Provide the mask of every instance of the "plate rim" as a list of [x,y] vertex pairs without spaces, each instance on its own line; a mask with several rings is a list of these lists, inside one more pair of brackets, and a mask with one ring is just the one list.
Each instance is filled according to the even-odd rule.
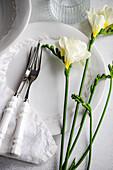
[[[13,39],[11,43],[10,42],[8,46],[7,44],[7,47],[0,51],[0,55],[1,55],[7,51],[19,38],[26,29],[29,22],[32,10],[32,5],[31,0],[27,0],[28,8],[28,16],[26,20],[25,24],[21,30],[19,31],[18,35],[14,38]],[[7,35],[8,35],[8,34],[7,33]],[[3,36],[3,38],[4,38],[4,37]]]
[[[45,24],[46,23],[51,23],[58,24],[59,26],[59,24],[68,26],[69,27],[75,29],[78,33],[79,31],[81,35],[82,34],[89,42],[90,39],[82,32],[75,27],[71,25],[65,23],[53,21],[39,21],[37,22],[29,23],[28,26],[31,25],[33,25],[41,23]],[[95,41],[93,45],[94,46],[96,50],[99,54],[100,55],[103,62],[103,64],[105,69],[105,73],[107,73],[107,70],[105,62],[101,53],[98,48],[95,44]],[[98,105],[94,108],[93,112],[95,112],[97,108],[101,101],[104,94],[105,89],[107,81],[106,83],[105,81],[105,84],[103,92],[101,96],[101,100],[100,98]]]
[[[29,23],[28,26],[28,27],[31,26],[33,27],[34,25],[39,24],[44,24],[49,23],[47,24],[51,23],[56,24],[60,25],[58,24],[63,25],[61,24],[65,25],[65,26],[77,31],[78,32],[83,36],[84,36],[87,41],[89,42],[90,39],[82,32],[75,27],[74,27],[71,25],[66,24],[64,23],[52,21],[40,21],[38,22]],[[93,45],[100,56],[102,61],[103,61],[103,65],[105,70],[105,73],[107,73],[107,70],[104,59],[101,53],[98,48],[95,44],[95,42]],[[105,92],[105,88],[106,88],[107,83],[105,80],[105,82],[104,85],[105,83],[104,87],[103,92],[100,97],[100,99],[98,103],[94,109],[93,112],[95,112],[102,100],[103,96]],[[57,136],[62,134],[60,133],[55,133],[57,134],[53,134],[53,136]],[[80,125],[77,125],[75,128],[77,129]],[[66,133],[67,133],[71,130],[70,129],[65,132]],[[20,42],[22,37],[22,40],[23,38],[22,36],[19,41]]]

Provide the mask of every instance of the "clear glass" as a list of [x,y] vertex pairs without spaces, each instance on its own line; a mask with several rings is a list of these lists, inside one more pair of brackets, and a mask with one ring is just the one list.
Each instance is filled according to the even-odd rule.
[[51,11],[54,16],[58,21],[63,22],[68,24],[75,23],[79,21],[84,19],[86,15],[86,10],[89,10],[90,8],[90,0],[50,0],[50,7]]

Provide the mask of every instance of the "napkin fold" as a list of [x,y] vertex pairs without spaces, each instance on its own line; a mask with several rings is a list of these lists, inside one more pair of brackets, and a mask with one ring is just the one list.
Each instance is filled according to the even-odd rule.
[[[53,156],[57,149],[57,147],[53,138],[49,130],[44,123],[40,118],[37,113],[35,113],[29,104],[29,106],[27,115],[25,128],[24,135],[21,147],[21,154],[19,157],[15,157],[15,156],[9,154],[10,152],[11,147],[13,139],[14,131],[16,126],[16,122],[18,115],[18,110],[22,103],[22,99],[20,97],[19,100],[16,112],[13,116],[8,127],[7,133],[6,134],[1,148],[0,149],[0,154],[3,155],[24,161],[25,161],[37,164],[41,164],[47,161]],[[5,85],[0,87],[0,96],[2,96],[2,98],[0,100],[0,119],[2,118],[2,114],[5,106],[7,102],[10,98],[13,93],[14,92]]]
[[[9,154],[10,152],[11,147],[13,138],[14,132],[16,126],[16,122],[18,115],[18,110],[22,103],[22,99],[20,98],[19,97],[19,102],[15,114],[12,118],[8,127],[8,128],[7,132],[3,141],[3,143],[0,149],[0,155],[2,155],[20,160],[32,163],[39,165],[47,161],[53,156],[57,149],[57,147],[53,137],[49,130],[46,126],[45,124],[40,118],[37,113],[35,113],[33,109],[32,109],[29,104],[28,109],[27,119],[25,127],[24,135],[21,147],[21,154],[19,157]],[[14,48],[10,48],[8,52],[0,56],[0,121],[2,117],[3,111],[9,99],[10,99],[14,92],[7,86],[6,79],[6,73],[10,59],[14,54],[15,56],[18,51],[17,48],[16,49],[14,45]]]

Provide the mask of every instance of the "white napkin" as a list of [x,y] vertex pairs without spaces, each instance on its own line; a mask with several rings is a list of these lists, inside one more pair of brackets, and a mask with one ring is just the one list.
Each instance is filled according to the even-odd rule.
[[[11,142],[13,138],[13,134],[15,129],[16,124],[16,120],[17,114],[14,115],[8,127],[7,134],[6,134],[1,148],[0,149],[0,155],[4,155],[10,157],[24,161],[34,163],[39,165],[40,164],[45,162],[51,158],[54,154],[56,151],[57,147],[53,138],[50,132],[44,123],[39,117],[37,113],[36,114],[30,106],[29,105],[29,110],[27,118],[27,120],[25,128],[24,136],[21,147],[21,153],[20,157],[15,157],[9,154],[8,154],[11,147]],[[13,93],[14,92],[10,89],[9,88],[6,83],[6,78],[5,76],[9,61],[10,61],[11,57],[14,57],[18,52],[18,50],[17,45],[8,50],[7,53],[4,54],[0,56],[0,119],[1,119],[3,111],[3,108],[4,110],[6,104],[10,98]],[[23,99],[19,99],[19,101],[18,108],[21,104]]]

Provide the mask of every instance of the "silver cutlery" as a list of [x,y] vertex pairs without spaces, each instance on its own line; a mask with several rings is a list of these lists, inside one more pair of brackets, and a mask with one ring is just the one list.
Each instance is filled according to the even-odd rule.
[[[11,152],[9,153],[14,154],[16,154],[14,155],[20,156],[21,152],[21,144],[23,139],[25,123],[26,122],[26,118],[28,114],[28,110],[29,106],[28,99],[30,89],[33,82],[35,81],[39,74],[41,65],[42,53],[42,49],[41,47],[40,58],[38,54],[39,50],[40,43],[38,43],[38,46],[37,46],[35,55],[34,60],[31,67],[30,72],[30,73],[27,79],[28,81],[28,86],[26,94],[24,100],[20,109],[19,114],[17,121],[16,130],[15,128],[14,136],[11,148]],[[32,54],[32,51],[31,52]]]
[[28,77],[30,73],[30,69],[33,61],[33,56],[31,59],[31,52],[30,52],[28,61],[26,70],[23,77],[21,82],[15,93],[8,102],[7,105],[4,110],[3,115],[0,122],[0,146],[1,146],[5,135],[7,131],[7,129],[11,119],[15,112],[16,108],[18,104],[18,97],[22,90]]
[[[40,59],[38,59],[38,54],[40,43],[40,41],[37,46],[38,47],[31,48],[29,55],[29,57],[27,65],[26,70],[22,79],[22,80],[15,93],[11,98],[7,104],[7,105],[4,110],[3,115],[0,121],[0,148],[2,144],[2,143],[8,128],[8,126],[16,110],[18,103],[18,99],[19,99],[18,97],[22,91],[26,83],[29,82],[28,90],[27,91],[24,102],[22,103],[26,103],[29,92],[30,86],[31,86],[31,82],[30,77],[33,77],[34,72],[36,74],[36,68],[37,70],[37,76],[32,80],[35,80],[36,79],[39,73],[40,69],[41,62],[42,50],[41,51]],[[18,126],[19,122],[20,122],[20,128],[21,126],[21,122],[20,120],[17,125],[18,132],[18,134],[20,130],[19,129],[19,124]],[[37,68],[36,65],[36,64],[39,60],[39,64]],[[15,147],[12,146],[13,150],[12,148],[11,152],[12,153]],[[23,109],[19,109],[22,110],[21,113],[25,110],[24,107]],[[16,131],[15,136],[18,136],[16,135],[17,133],[17,129]],[[35,71],[32,70],[34,69]],[[14,141],[13,143],[15,143]]]

